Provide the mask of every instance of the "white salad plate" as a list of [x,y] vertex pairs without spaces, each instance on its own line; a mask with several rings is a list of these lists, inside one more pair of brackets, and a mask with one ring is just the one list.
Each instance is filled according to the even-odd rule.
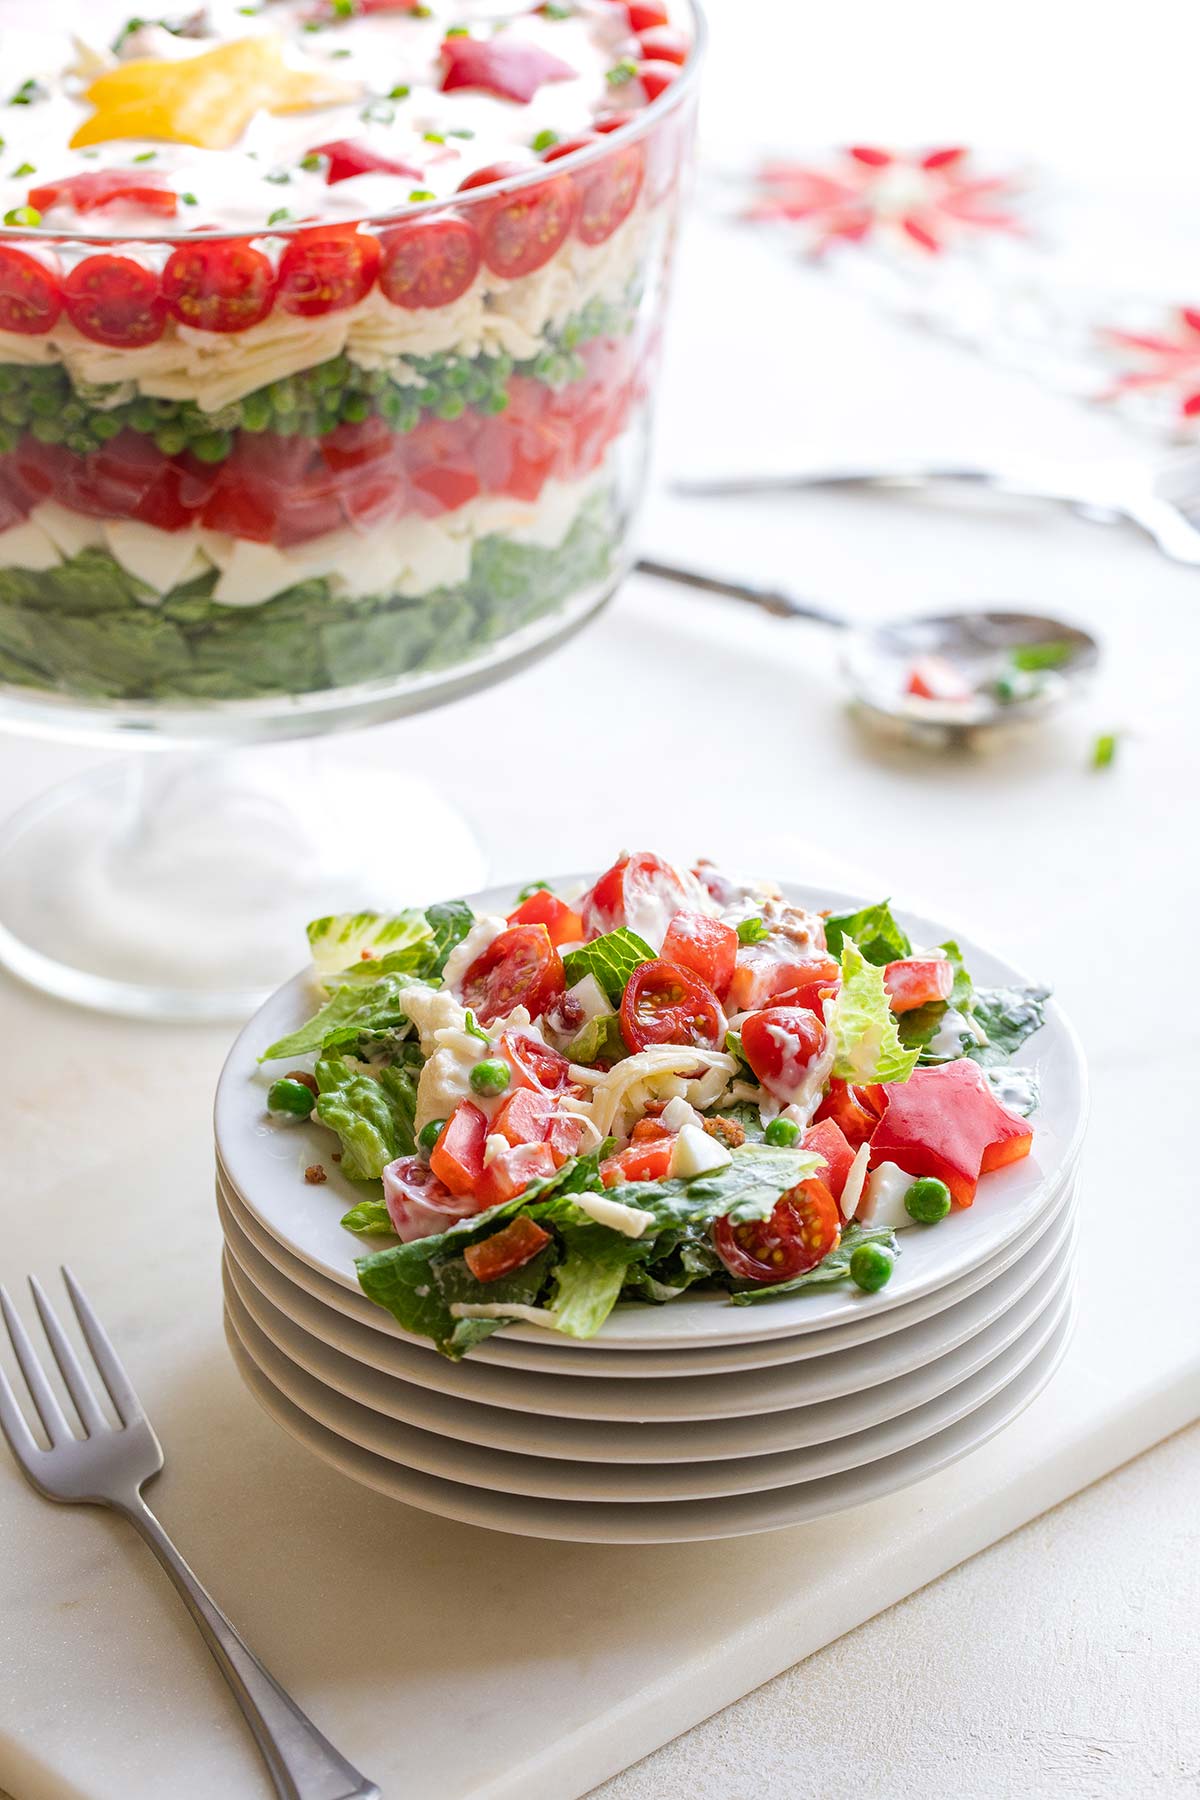
[[[506,1329],[471,1351],[471,1365],[489,1364],[527,1373],[622,1379],[670,1379],[705,1374],[743,1373],[828,1355],[837,1350],[884,1339],[981,1291],[1021,1258],[1067,1204],[1073,1204],[1079,1187],[1076,1166],[1057,1190],[1045,1194],[1042,1212],[1001,1251],[955,1281],[901,1307],[878,1313],[870,1305],[875,1297],[854,1293],[858,1316],[825,1332],[719,1348],[649,1352],[630,1350],[607,1353],[583,1346],[579,1355],[546,1330],[531,1334],[539,1341],[514,1343]],[[283,1248],[233,1191],[218,1159],[217,1180],[218,1206],[224,1206],[258,1250],[289,1282],[333,1310],[387,1338],[442,1361],[430,1340],[405,1332],[388,1313],[357,1290],[333,1282]],[[901,1237],[901,1253],[911,1234]]]
[[[231,1186],[267,1231],[288,1251],[334,1282],[357,1292],[354,1260],[363,1253],[362,1242],[340,1225],[340,1218],[362,1195],[332,1161],[332,1138],[316,1123],[278,1121],[266,1111],[266,1092],[284,1063],[259,1064],[263,1048],[300,1026],[320,1002],[307,971],[276,992],[242,1031],[229,1054],[218,1085],[214,1121],[217,1150]],[[1022,1047],[1021,1066],[1033,1069],[1041,1089],[1032,1155],[984,1177],[973,1207],[953,1212],[934,1232],[910,1232],[894,1280],[869,1301],[877,1316],[945,1286],[986,1261],[1019,1236],[1043,1209],[1048,1192],[1059,1187],[1079,1157],[1086,1117],[1086,1074],[1078,1041],[1060,1009],[1051,1001],[1042,1028]],[[622,1305],[608,1318],[598,1341],[603,1348],[650,1351],[752,1343],[825,1330],[861,1317],[862,1296],[839,1288],[752,1306],[735,1307],[719,1292],[689,1292],[664,1307]],[[955,936],[976,982],[991,986],[1026,985],[1020,972],[944,923],[902,911],[897,916],[916,942],[936,943]],[[783,891],[791,903],[810,908],[854,909],[871,900],[789,883]],[[515,901],[514,889],[504,886],[467,898],[476,911],[508,911]],[[544,1342],[548,1334],[517,1324],[505,1333],[515,1342]],[[305,1167],[318,1161],[327,1169],[327,1182],[311,1186],[302,1179]]]
[[[217,1199],[228,1248],[253,1285],[283,1314],[321,1343],[399,1383],[514,1413],[618,1423],[722,1420],[762,1415],[834,1398],[920,1368],[987,1327],[1014,1300],[1014,1290],[1002,1284],[1023,1257],[967,1299],[922,1317],[906,1330],[861,1345],[759,1370],[699,1375],[693,1379],[641,1377],[630,1381],[559,1376],[479,1363],[474,1354],[457,1364],[371,1329],[337,1309],[322,1305],[305,1287],[293,1284],[261,1247],[271,1242],[229,1195]],[[1036,1278],[1042,1266],[1037,1260],[1074,1217],[1076,1183],[1064,1189],[1027,1252]]]
[[1069,1345],[1076,1310],[1072,1302],[1042,1347],[992,1398],[941,1431],[861,1467],[789,1487],[704,1501],[607,1503],[545,1500],[485,1491],[399,1466],[319,1423],[284,1394],[243,1346],[227,1315],[226,1332],[231,1352],[247,1387],[269,1415],[305,1447],[351,1478],[389,1497],[447,1519],[487,1529],[550,1540],[596,1543],[643,1544],[714,1540],[781,1529],[854,1507],[917,1483],[981,1447],[1024,1411],[1051,1379]]
[[[1069,1221],[1063,1243],[1009,1306],[983,1330],[910,1374],[895,1375],[842,1397],[808,1402],[788,1410],[715,1421],[576,1421],[484,1407],[418,1389],[356,1361],[320,1342],[279,1311],[254,1285],[227,1247],[225,1261],[226,1290],[280,1354],[332,1391],[423,1437],[433,1434],[490,1451],[599,1464],[694,1464],[769,1456],[831,1444],[911,1414],[973,1377],[1012,1347],[1071,1281],[1074,1262],[1073,1232]],[[446,1472],[423,1461],[416,1462],[436,1473]],[[377,1442],[365,1446],[388,1454]],[[411,1461],[401,1450],[396,1460]]]
[[244,1346],[280,1391],[320,1423],[365,1448],[409,1468],[468,1486],[538,1498],[618,1504],[704,1500],[789,1486],[840,1473],[904,1449],[957,1422],[998,1393],[1038,1354],[1069,1304],[1073,1290],[1073,1263],[1058,1272],[1048,1301],[1012,1344],[971,1375],[925,1403],[867,1428],[834,1439],[771,1454],[667,1464],[566,1460],[491,1450],[407,1426],[328,1387],[285,1356],[257,1326],[228,1282],[225,1291],[227,1313]]

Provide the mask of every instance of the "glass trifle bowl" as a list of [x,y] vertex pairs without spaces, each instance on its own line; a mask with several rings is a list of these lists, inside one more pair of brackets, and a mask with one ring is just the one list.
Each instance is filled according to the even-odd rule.
[[[501,0],[271,0],[253,7],[219,2],[186,19],[147,24],[89,7],[82,38],[8,33],[0,235],[0,716],[15,728],[190,745],[293,737],[433,706],[512,671],[577,629],[612,593],[630,561],[680,187],[690,142],[702,26],[693,7],[576,0],[530,8]],[[0,877],[0,955],[36,936],[36,896]],[[55,853],[21,820],[1,849],[27,864]],[[92,842],[107,829],[93,802],[85,807]],[[129,794],[114,804],[127,840]],[[70,963],[61,927],[53,959]]]

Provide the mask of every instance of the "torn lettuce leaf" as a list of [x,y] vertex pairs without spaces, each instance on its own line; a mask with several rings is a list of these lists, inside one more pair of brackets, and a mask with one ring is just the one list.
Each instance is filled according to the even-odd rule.
[[890,901],[885,900],[852,913],[834,914],[825,919],[825,936],[828,953],[839,959],[846,938],[853,940],[869,963],[881,965],[908,957],[912,950],[911,941],[891,913]]
[[428,967],[423,971],[427,979],[440,978],[450,953],[467,935],[475,922],[475,916],[469,905],[462,899],[435,903],[426,909],[425,918],[432,934]]
[[322,977],[337,976],[333,985],[341,986],[343,980],[364,973],[368,980],[379,958],[389,957],[389,969],[400,966],[390,960],[395,954],[413,950],[434,935],[423,913],[414,909],[395,914],[362,913],[332,915],[310,922],[306,930],[314,966]]
[[415,1087],[406,1070],[386,1066],[376,1075],[354,1068],[335,1052],[319,1058],[314,1071],[320,1092],[314,1115],[337,1134],[342,1144],[342,1172],[354,1180],[379,1180],[386,1165],[400,1156],[414,1154]]
[[624,927],[598,937],[574,950],[568,952],[563,959],[567,985],[572,986],[586,975],[593,975],[614,1007],[618,1007],[630,976],[639,965],[655,959],[655,951],[641,936]]
[[980,988],[975,990],[972,1015],[987,1037],[987,1044],[973,1045],[969,1051],[970,1057],[984,1067],[1006,1062],[1019,1047],[1043,1025],[1049,990],[1042,987],[1023,988]]
[[362,1199],[344,1215],[340,1222],[344,1228],[363,1236],[383,1235],[394,1236],[394,1229],[385,1202],[379,1199]]
[[301,1027],[277,1041],[261,1054],[259,1061],[296,1058],[303,1055],[353,1045],[362,1035],[384,1033],[406,1021],[402,992],[416,979],[412,975],[394,972],[376,978],[365,985],[350,983],[336,989],[327,1003]]
[[918,1060],[919,1049],[903,1047],[885,985],[882,967],[867,960],[853,939],[845,937],[841,948],[842,984],[830,1010],[829,1027],[834,1043],[833,1076],[860,1085],[908,1080]]
[[630,1265],[645,1258],[646,1252],[639,1240],[627,1238],[598,1224],[562,1225],[558,1229],[566,1254],[553,1270],[554,1288],[549,1304],[558,1316],[557,1329],[565,1335],[583,1339],[596,1335],[619,1298]]
[[736,1222],[768,1218],[782,1194],[817,1172],[823,1165],[823,1157],[802,1149],[749,1142],[732,1151],[728,1165],[688,1178],[673,1177],[653,1182],[625,1182],[610,1191],[610,1197],[626,1205],[652,1213],[655,1222],[638,1242],[652,1241],[663,1229],[710,1223],[723,1215]]

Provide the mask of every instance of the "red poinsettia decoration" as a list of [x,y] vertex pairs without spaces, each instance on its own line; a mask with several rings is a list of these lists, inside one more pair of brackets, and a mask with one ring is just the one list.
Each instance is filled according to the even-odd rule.
[[1133,360],[1137,366],[1122,370],[1103,398],[1112,399],[1134,392],[1156,391],[1175,405],[1179,419],[1190,420],[1200,417],[1200,309],[1181,308],[1171,316],[1164,333],[1141,333],[1107,328],[1100,333],[1104,343]]
[[872,236],[897,235],[929,254],[939,254],[963,239],[989,232],[1021,233],[1025,227],[1011,208],[1017,197],[1017,183],[1008,175],[982,176],[974,172],[969,149],[958,146],[911,154],[858,144],[840,153],[838,163],[828,170],[789,162],[769,162],[757,171],[758,193],[747,214],[751,219],[800,221],[809,228],[814,253],[821,253],[837,242],[862,242]]

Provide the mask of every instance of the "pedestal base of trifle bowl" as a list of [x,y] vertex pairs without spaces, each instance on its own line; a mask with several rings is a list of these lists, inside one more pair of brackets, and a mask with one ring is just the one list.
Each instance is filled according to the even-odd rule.
[[51,790],[13,815],[0,833],[0,963],[28,982],[70,1002],[129,1016],[185,1022],[242,1018],[294,967],[306,920],[365,904],[388,909],[478,887],[487,869],[467,821],[423,778],[318,755],[306,744],[201,755],[170,752],[111,763]]

